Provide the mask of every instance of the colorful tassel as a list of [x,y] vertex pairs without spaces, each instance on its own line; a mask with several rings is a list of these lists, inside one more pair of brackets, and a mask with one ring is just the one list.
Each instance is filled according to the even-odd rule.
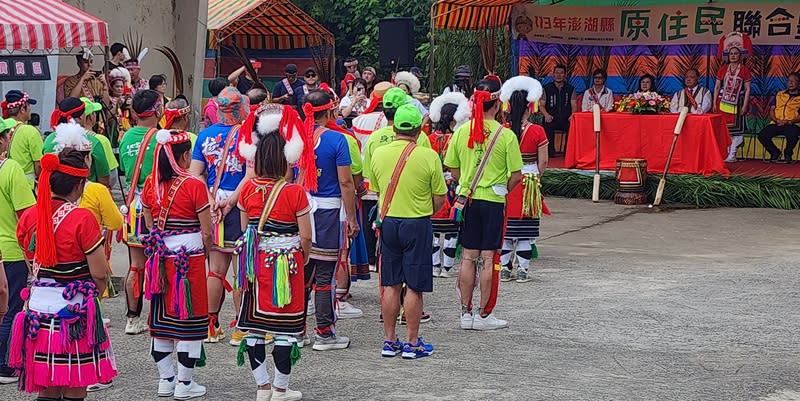
[[14,368],[21,368],[23,365],[23,358],[25,338],[26,337],[25,324],[27,317],[25,310],[16,314],[12,326],[12,330],[10,334],[7,356],[7,365]]
[[245,355],[247,352],[247,342],[245,337],[241,342],[238,348],[236,356],[236,364],[240,367],[244,365],[245,361]]
[[296,342],[292,344],[291,348],[290,357],[291,365],[294,366],[301,358],[301,352],[300,348],[297,344]]
[[541,184],[540,179],[538,174],[524,174],[522,180],[523,188],[523,201],[522,216],[528,218],[541,218],[542,214],[542,205]]
[[258,253],[258,234],[254,225],[249,225],[245,230],[242,236],[236,242],[234,253],[238,256],[235,258],[236,264],[236,268],[238,273],[234,284],[234,288],[244,290],[248,290],[248,283],[254,282],[256,273],[256,260]]
[[191,316],[193,316],[193,307],[192,300],[190,283],[187,277],[184,276],[182,280],[182,284],[184,294],[183,299],[184,297],[183,309],[181,315],[182,319],[187,319]]
[[221,222],[219,224],[215,225],[213,229],[214,239],[214,245],[218,246],[219,247],[224,247],[224,224],[225,223]]
[[195,367],[205,367],[206,365],[206,353],[203,344],[201,344],[201,354],[195,365]]
[[285,254],[281,254],[277,256],[274,265],[273,279],[274,277],[273,293],[274,305],[279,308],[282,308],[291,303],[291,290],[289,280],[289,260]]

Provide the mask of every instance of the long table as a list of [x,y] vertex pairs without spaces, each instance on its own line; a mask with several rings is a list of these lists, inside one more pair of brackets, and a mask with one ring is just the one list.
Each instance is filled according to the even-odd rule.
[[[616,160],[622,158],[638,158],[647,159],[649,172],[663,173],[673,136],[674,128],[678,118],[678,114],[648,115],[610,112],[601,114],[600,157],[600,167],[604,170],[615,170]],[[676,146],[669,172],[679,174],[700,174],[706,176],[718,174],[726,176],[730,174],[724,162],[731,139],[722,115],[712,114],[688,116]],[[592,112],[574,113],[569,132],[565,161],[565,167],[589,170],[595,169],[596,146]]]

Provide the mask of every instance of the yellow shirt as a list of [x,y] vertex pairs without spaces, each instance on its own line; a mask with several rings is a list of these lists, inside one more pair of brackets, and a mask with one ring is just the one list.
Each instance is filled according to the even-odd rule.
[[96,218],[100,226],[111,231],[121,230],[123,226],[123,218],[108,189],[104,185],[92,182],[87,182],[82,196],[79,202],[79,207],[88,209]]
[[[497,141],[477,186],[471,198],[499,203],[505,203],[508,180],[512,172],[521,171],[523,166],[519,144],[516,135],[510,129],[504,128],[499,132],[500,137]],[[460,170],[460,188],[459,195],[467,196],[468,191],[484,153],[500,125],[496,120],[484,120],[484,129],[486,137],[484,144],[475,144],[473,149],[467,148],[471,124],[467,123],[458,128],[451,138],[443,165]]]
[[[395,137],[395,133],[392,125],[390,125],[379,129],[370,134],[365,146],[364,155],[364,172],[363,176],[368,179],[370,178],[368,174],[366,166],[368,166],[376,149],[394,141]],[[424,133],[420,133],[417,139],[417,145],[426,148],[431,148],[430,142],[428,138]]]
[[[437,153],[431,149],[418,146],[410,154],[398,181],[396,189],[386,216],[400,218],[417,218],[431,216],[434,212],[432,199],[434,195],[444,195],[447,190],[442,172],[442,167],[440,159]],[[379,204],[382,203],[398,161],[408,143],[404,140],[399,140],[387,144],[376,150],[370,165],[365,170],[369,170],[372,178],[370,182],[370,189],[379,193]]]

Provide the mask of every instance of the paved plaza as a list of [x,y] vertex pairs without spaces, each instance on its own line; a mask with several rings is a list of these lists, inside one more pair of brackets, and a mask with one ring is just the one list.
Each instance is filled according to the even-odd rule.
[[[554,198],[548,200],[555,215],[543,220],[539,259],[532,264],[535,280],[529,283],[502,283],[497,315],[509,321],[509,328],[492,332],[461,331],[458,327],[459,304],[455,290],[455,279],[435,279],[435,291],[424,300],[434,320],[421,326],[421,334],[436,347],[434,356],[414,361],[380,358],[382,327],[379,322],[377,279],[355,283],[352,303],[366,312],[364,318],[340,321],[337,331],[353,340],[349,350],[318,352],[305,347],[301,361],[295,366],[290,387],[303,392],[306,400],[800,400],[800,278],[800,212],[751,209],[663,210]],[[105,302],[106,315],[112,319],[112,339],[121,375],[111,389],[89,395],[88,400],[156,400],[157,372],[148,351],[148,336],[124,336],[124,301],[122,297]],[[235,348],[222,343],[207,346],[208,367],[195,369],[195,380],[208,387],[208,394],[199,400],[255,400],[254,382],[248,366],[236,367]],[[0,387],[0,400],[33,400],[11,386]],[[115,274],[123,275],[126,261],[122,247],[115,246]],[[233,316],[229,298],[220,319],[227,323]]]

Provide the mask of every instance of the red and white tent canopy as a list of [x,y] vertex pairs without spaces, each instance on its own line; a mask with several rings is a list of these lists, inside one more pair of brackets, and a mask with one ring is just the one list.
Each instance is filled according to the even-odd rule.
[[69,48],[100,46],[108,46],[108,25],[103,21],[59,0],[0,0],[0,50],[12,51],[17,50],[44,50],[48,51]]

